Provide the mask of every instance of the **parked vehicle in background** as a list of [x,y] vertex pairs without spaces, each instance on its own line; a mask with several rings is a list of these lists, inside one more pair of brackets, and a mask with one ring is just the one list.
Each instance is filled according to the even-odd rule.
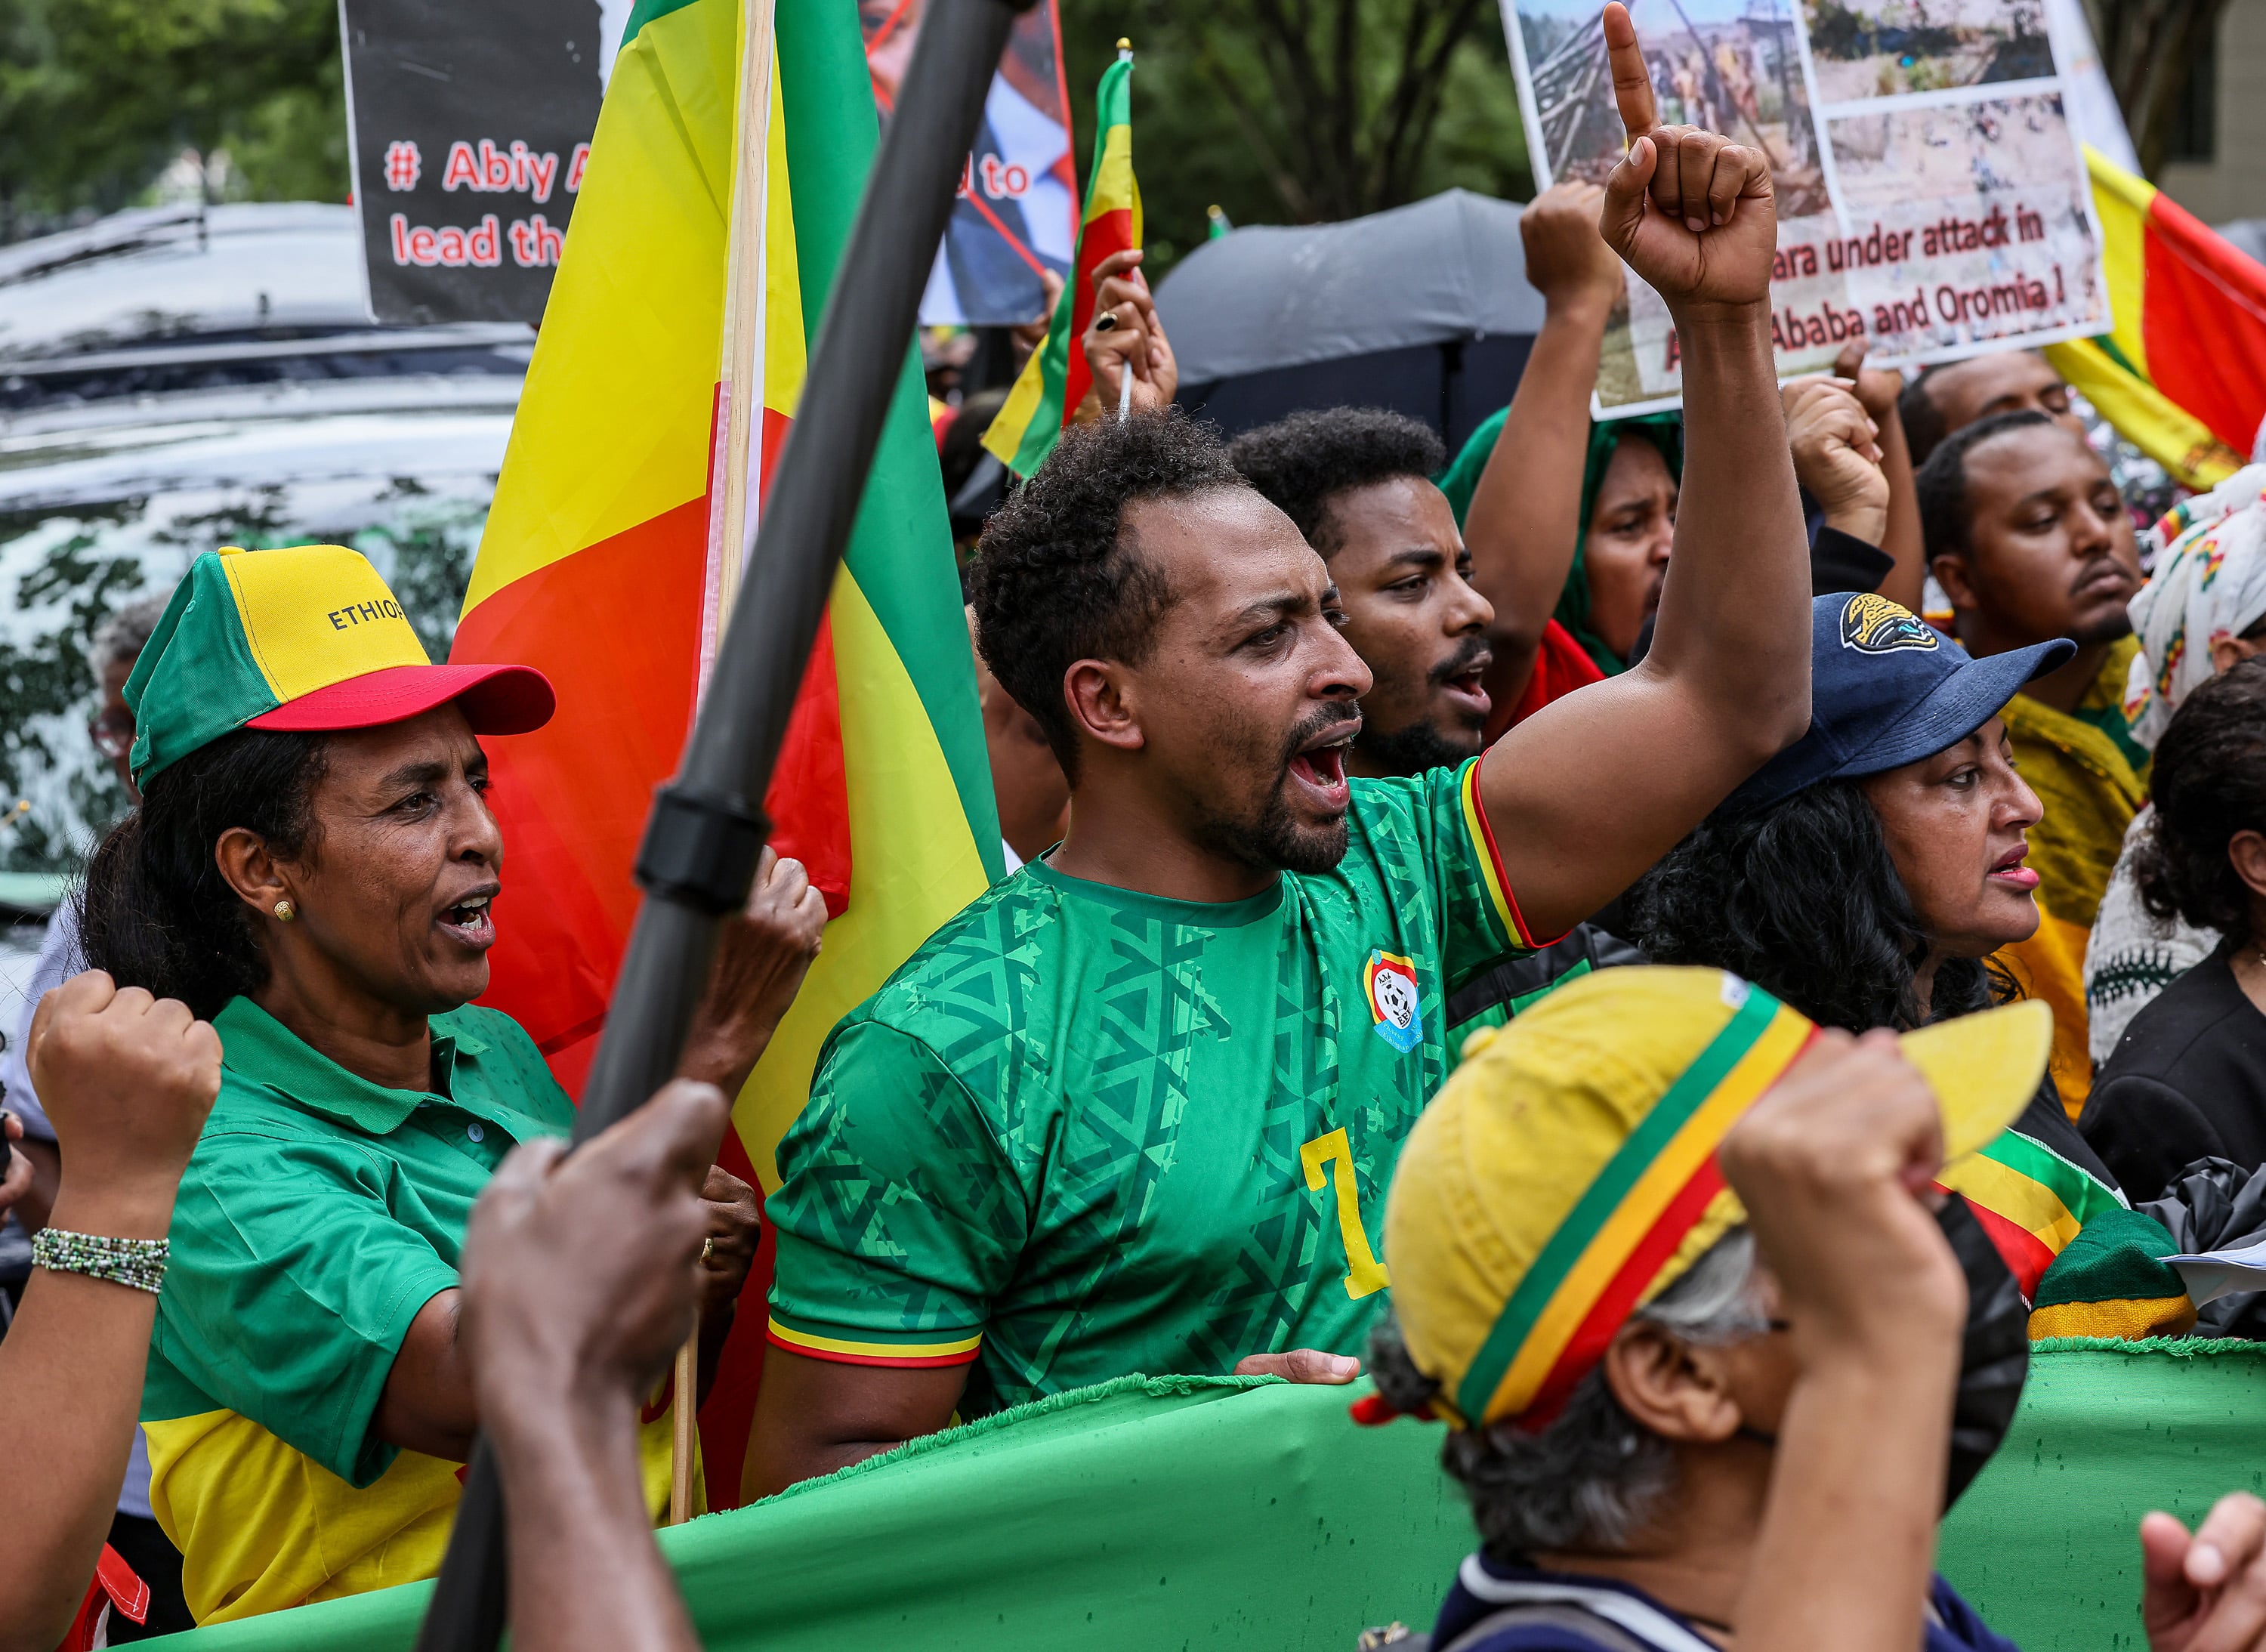
[[368,319],[358,230],[350,208],[314,203],[245,204],[132,210],[65,233],[0,248],[0,872],[69,873],[126,800],[86,732],[96,698],[84,650],[104,617],[140,595],[167,591],[199,551],[339,542],[367,553],[400,597],[435,657],[444,655],[496,480],[534,337],[520,325],[380,328]]

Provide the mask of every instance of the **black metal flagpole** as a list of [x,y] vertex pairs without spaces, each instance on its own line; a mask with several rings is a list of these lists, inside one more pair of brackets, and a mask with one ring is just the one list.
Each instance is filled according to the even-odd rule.
[[[767,828],[759,808],[850,531],[989,88],[1015,17],[1031,0],[931,0],[824,312],[800,406],[759,523],[757,541],[676,778],[658,793],[635,869],[647,895],[634,925],[574,1134],[578,1144],[632,1111],[671,1077],[708,974],[719,920],[744,904]],[[506,1624],[505,1509],[493,1453],[477,1439],[457,1521],[418,1643],[419,1652],[493,1652]]]

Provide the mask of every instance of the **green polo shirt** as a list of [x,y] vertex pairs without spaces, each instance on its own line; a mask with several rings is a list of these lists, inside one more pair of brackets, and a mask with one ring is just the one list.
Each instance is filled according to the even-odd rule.
[[569,1132],[574,1110],[525,1032],[504,1014],[475,1006],[434,1017],[431,1088],[389,1090],[350,1073],[303,1042],[248,998],[235,998],[214,1021],[224,1046],[222,1088],[180,1187],[171,1234],[172,1257],[152,1338],[142,1414],[151,1454],[153,1511],[184,1557],[184,1593],[199,1622],[231,1619],[433,1575],[458,1494],[457,1464],[397,1449],[372,1436],[371,1422],[409,1325],[427,1302],[452,1286],[471,1205],[501,1159],[519,1141]]

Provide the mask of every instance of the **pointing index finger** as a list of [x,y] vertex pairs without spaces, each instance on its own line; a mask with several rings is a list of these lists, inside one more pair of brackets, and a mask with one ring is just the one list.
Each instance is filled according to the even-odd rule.
[[1634,24],[1620,0],[1611,0],[1604,8],[1601,22],[1607,48],[1615,99],[1630,143],[1653,130],[1659,124],[1653,87]]

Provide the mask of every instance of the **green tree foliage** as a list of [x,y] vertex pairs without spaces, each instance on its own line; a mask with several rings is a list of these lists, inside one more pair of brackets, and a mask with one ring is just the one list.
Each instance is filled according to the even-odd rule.
[[185,149],[229,155],[229,194],[234,198],[345,200],[349,177],[335,0],[0,0],[0,241],[39,232],[83,213],[112,211],[143,199],[160,172]]
[[1491,0],[1058,0],[1082,178],[1092,140],[1091,91],[1121,35],[1131,38],[1138,56],[1134,84],[1135,154],[1152,255],[1160,268],[1203,238],[1208,206],[1218,203],[1235,223],[1318,222],[1363,216],[1458,186],[1514,200],[1531,195],[1531,180],[1498,8]]

